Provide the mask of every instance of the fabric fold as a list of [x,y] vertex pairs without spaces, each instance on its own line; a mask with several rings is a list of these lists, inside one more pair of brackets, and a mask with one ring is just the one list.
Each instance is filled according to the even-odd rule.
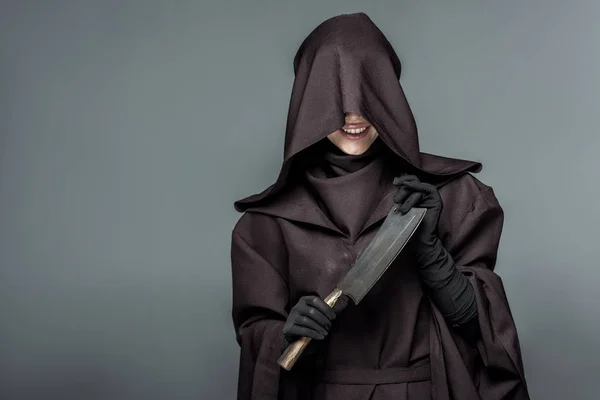
[[318,154],[320,161],[307,168],[305,172],[305,183],[309,186],[320,207],[340,230],[354,242],[373,213],[375,207],[390,187],[391,177],[385,171],[385,160],[377,149],[380,141],[376,140],[367,152],[357,156],[344,154],[336,148],[333,144],[324,144],[323,153]]

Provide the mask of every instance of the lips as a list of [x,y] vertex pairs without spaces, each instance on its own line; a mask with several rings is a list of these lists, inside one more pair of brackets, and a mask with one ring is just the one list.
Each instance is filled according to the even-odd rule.
[[368,127],[370,125],[367,123],[348,123],[344,125],[342,129],[344,130],[349,129],[360,129]]
[[369,125],[363,124],[359,124],[363,126],[357,126],[358,124],[353,126],[351,125],[345,125],[341,130],[342,135],[346,138],[352,140],[359,140],[363,138],[368,135],[369,129]]

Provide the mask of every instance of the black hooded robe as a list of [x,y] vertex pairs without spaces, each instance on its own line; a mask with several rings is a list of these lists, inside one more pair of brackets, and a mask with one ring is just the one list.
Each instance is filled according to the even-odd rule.
[[[365,13],[339,15],[322,23],[303,42],[294,60],[295,80],[289,109],[283,166],[276,182],[264,191],[236,202],[235,209],[244,213],[233,230],[231,251],[233,294],[233,322],[241,349],[237,400],[328,400],[455,399],[529,399],[517,333],[501,279],[494,271],[503,221],[503,212],[492,189],[471,175],[481,169],[481,163],[437,156],[420,152],[414,119],[399,82],[400,62],[388,41]],[[439,237],[475,290],[481,336],[476,346],[470,345],[448,325],[420,282],[413,255],[403,251],[381,279],[358,305],[351,303],[336,319],[327,339],[321,343],[320,362],[313,367],[300,366],[286,372],[276,364],[283,344],[282,329],[288,312],[302,295],[314,293],[324,297],[330,293],[354,261],[369,244],[393,203],[394,188],[390,178],[401,172],[409,172],[438,187],[444,206],[439,224]],[[381,141],[397,161],[386,170],[389,184],[383,185],[369,217],[360,231],[351,236],[334,223],[304,182],[306,155],[329,134],[344,125],[344,112],[359,113],[376,128]]]

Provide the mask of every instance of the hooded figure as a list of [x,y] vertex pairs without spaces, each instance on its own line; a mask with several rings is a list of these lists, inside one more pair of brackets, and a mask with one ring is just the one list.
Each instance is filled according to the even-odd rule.
[[[365,13],[338,15],[323,22],[303,41],[294,59],[295,79],[289,107],[283,163],[276,182],[264,191],[236,202],[235,209],[243,214],[232,232],[233,321],[240,350],[238,400],[282,400],[501,399],[529,399],[517,333],[501,279],[494,271],[504,215],[492,189],[471,175],[481,170],[481,163],[420,153],[416,124],[399,82],[401,63],[389,42]],[[323,302],[372,240],[394,202],[405,212],[413,206],[427,207],[425,219],[405,249],[358,305],[343,299],[332,309]],[[287,372],[276,363],[284,348],[302,335],[314,338],[294,368]]]

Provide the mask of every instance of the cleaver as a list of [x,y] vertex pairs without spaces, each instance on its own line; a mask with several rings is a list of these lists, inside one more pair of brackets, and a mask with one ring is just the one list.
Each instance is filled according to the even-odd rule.
[[[403,216],[398,209],[399,205],[394,205],[387,216],[373,240],[356,261],[340,283],[336,287],[324,300],[332,309],[340,296],[345,295],[351,298],[355,304],[359,303],[380,278],[405,246],[421,222],[426,212],[426,208],[414,207]],[[310,337],[303,337],[290,344],[278,360],[278,364],[286,370],[290,370],[296,362],[310,341]]]

